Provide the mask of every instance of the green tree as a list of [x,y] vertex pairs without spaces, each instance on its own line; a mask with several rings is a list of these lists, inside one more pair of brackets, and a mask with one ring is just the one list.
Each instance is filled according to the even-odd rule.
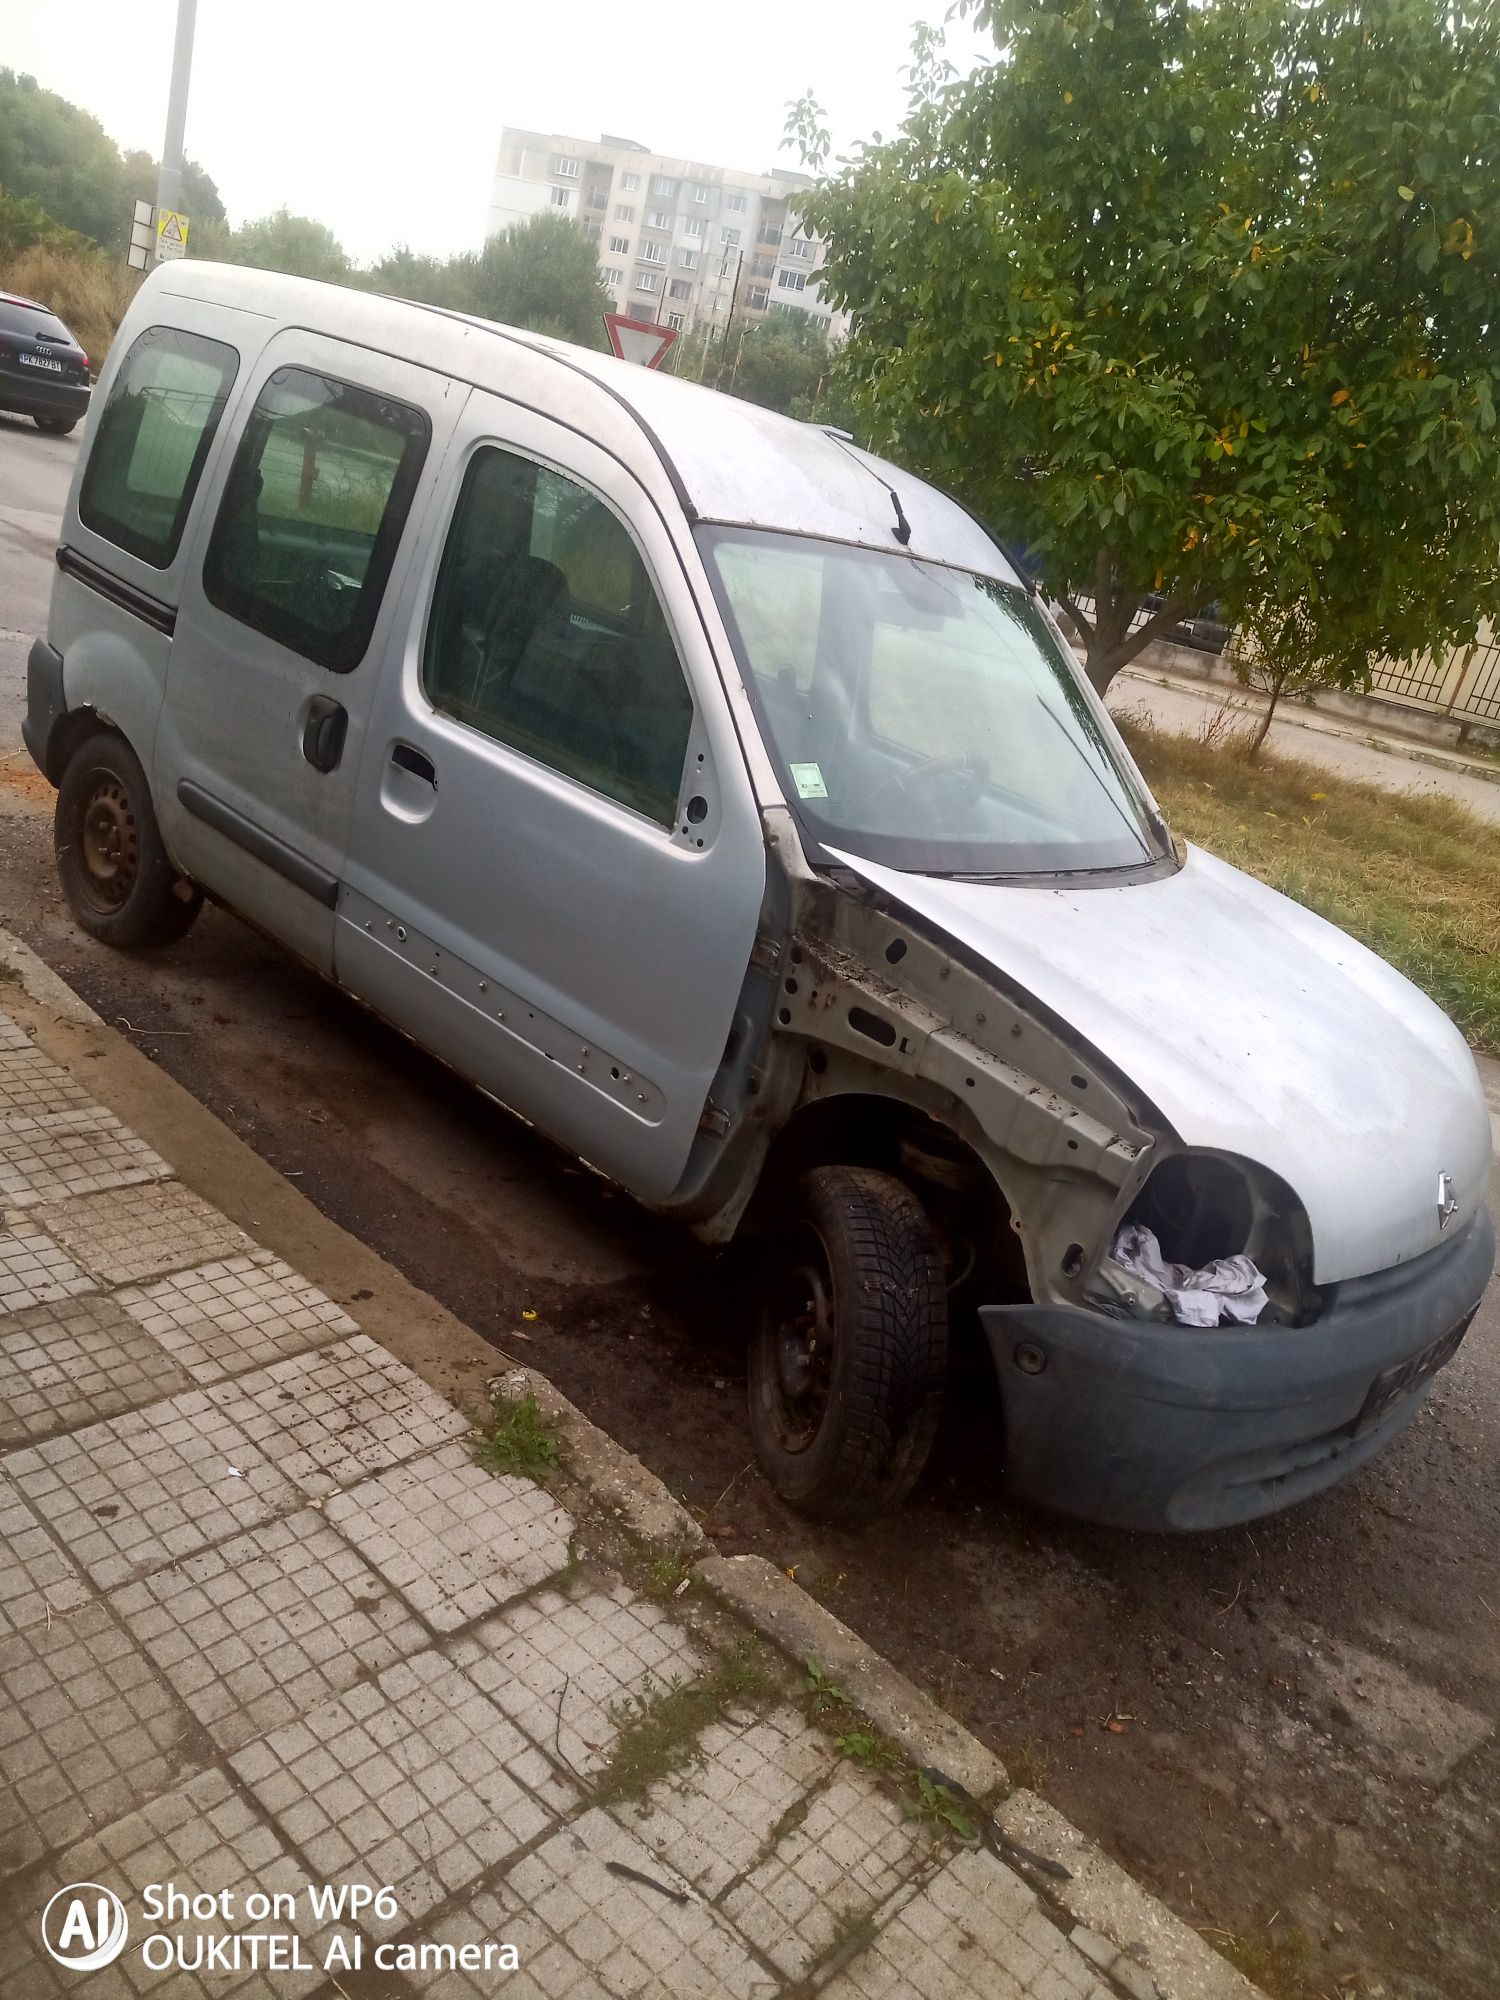
[[55,93],[41,88],[33,77],[0,68],[0,183],[11,196],[36,203],[55,223],[104,244],[128,239],[129,220],[121,155],[98,121]]
[[[184,160],[181,181],[181,209],[190,218],[189,241],[193,230],[201,225],[226,223],[226,213],[215,182],[197,162]],[[155,205],[160,164],[145,150],[134,150],[123,157],[125,212],[123,232],[127,241],[134,203],[139,200]]]
[[613,302],[599,274],[595,245],[578,223],[562,216],[538,214],[489,239],[480,253],[455,257],[450,263],[456,282],[464,287],[468,310],[495,321],[548,334],[599,350],[607,346],[602,317]]
[[211,222],[189,229],[189,252],[197,257],[338,283],[349,282],[352,267],[349,257],[327,226],[309,218],[293,214],[284,208],[234,230]]
[[443,259],[412,251],[407,245],[399,245],[354,279],[363,288],[386,295],[458,310],[473,310],[467,269],[455,259]]
[[[1463,642],[1500,602],[1497,286],[1500,270],[1500,10],[1482,0],[966,0],[966,10],[995,36],[997,61],[960,82],[927,31],[916,45],[909,115],[895,140],[862,147],[798,203],[830,245],[824,288],[855,317],[845,363],[872,440],[957,490],[1003,534],[1031,548],[1086,641],[1090,677],[1100,689],[1154,635],[1204,603],[1249,604],[1273,576],[1278,603],[1312,605],[1337,678],[1356,677],[1370,657]],[[789,121],[813,166],[827,159],[816,106],[805,98]],[[1151,592],[1164,601],[1137,632],[1129,628]],[[1343,623],[1318,608],[1331,589]]]
[[740,319],[726,328],[701,327],[685,335],[674,348],[667,364],[672,372],[784,414],[800,418],[825,417],[829,421],[840,420],[827,412],[835,394],[836,358],[825,323],[805,311],[791,309],[758,321]]

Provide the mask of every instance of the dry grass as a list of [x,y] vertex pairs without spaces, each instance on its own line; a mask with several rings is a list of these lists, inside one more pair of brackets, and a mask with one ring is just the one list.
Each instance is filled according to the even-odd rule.
[[10,259],[0,269],[0,287],[43,303],[64,321],[88,354],[92,372],[97,373],[143,274],[130,270],[121,258],[98,251],[63,251],[38,244]]
[[1318,765],[1265,754],[1250,765],[1234,745],[1157,732],[1126,716],[1122,727],[1174,830],[1318,912],[1378,952],[1433,997],[1479,1050],[1500,1054],[1500,829],[1447,799],[1396,794],[1333,775]]

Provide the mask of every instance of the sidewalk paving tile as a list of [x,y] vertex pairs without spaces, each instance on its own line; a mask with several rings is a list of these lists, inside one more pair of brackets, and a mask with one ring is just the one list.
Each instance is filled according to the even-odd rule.
[[23,1049],[0,1047],[0,1122],[16,1118],[35,1118],[67,1112],[90,1111],[93,1103],[89,1096],[67,1073],[29,1043]]
[[297,1506],[298,1493],[203,1390],[193,1391],[6,1456],[5,1470],[73,1556],[105,1590]]
[[[506,1873],[505,1887],[588,1967],[596,1990],[623,2000],[693,1996],[698,2000],[727,2000],[774,1994],[779,1984],[716,1912],[686,1889],[625,1827],[597,1808],[553,1836]],[[608,1872],[610,1861],[661,1882],[687,1900],[678,1904],[650,1886]]]
[[210,1399],[308,1496],[321,1497],[393,1464],[432,1450],[471,1431],[471,1422],[395,1357],[364,1334],[358,1334],[331,1346],[291,1357],[261,1371],[220,1384],[209,1391]]
[[450,1633],[539,1584],[567,1566],[573,1519],[540,1487],[525,1479],[495,1474],[475,1464],[466,1445],[454,1441],[421,1459],[393,1468],[328,1500],[324,1514],[435,1630]]
[[405,1655],[430,1644],[429,1636],[398,1598],[316,1511],[311,1509],[272,1521],[122,1588],[110,1602],[218,1747],[229,1751],[306,1713]]
[[722,1906],[741,1930],[791,1979],[804,1978],[837,1943],[842,1925],[868,1916],[921,1870],[931,1854],[929,1836],[864,1774],[845,1767],[812,1799],[805,1817],[779,1840],[774,1850],[726,1895]]
[[69,1256],[56,1240],[39,1226],[30,1214],[22,1212],[8,1218],[0,1229],[0,1315],[96,1290],[96,1281]]
[[588,2000],[602,1992],[591,1966],[549,1933],[504,1882],[479,1888],[463,1905],[412,1931],[408,1940],[420,1950],[424,1946],[448,1947],[454,1950],[490,1943],[515,1947],[519,1969],[508,1973],[433,1964],[405,1973],[409,1986],[425,2000],[489,2000],[498,1990],[506,2000]]
[[[199,2000],[208,1989],[221,2000],[275,1993],[290,2000],[316,1992],[323,1985],[322,1962],[328,1938],[340,1926],[310,1922],[303,1869],[220,1769],[208,1769],[91,1835],[10,1890],[0,1889],[0,1962],[6,1966],[6,1991],[18,2000],[70,2000],[79,1991],[79,1976],[53,1964],[40,1947],[39,1918],[50,1897],[63,1885],[100,1881],[122,1897],[131,1923],[132,1944],[103,1981],[96,1975],[87,1990],[100,1996],[149,1995],[151,2000]],[[204,1932],[297,1930],[303,1941],[302,1956],[319,1968],[314,1972],[216,1971],[206,1976],[146,1968],[133,1944],[143,1925],[182,1936],[189,1952]],[[139,1898],[146,1885],[172,1882],[187,1893],[229,1891],[234,1921],[202,1926],[191,1918],[151,1923]],[[244,1898],[253,1891],[294,1896],[298,1922],[251,1921],[243,1916]]]
[[393,1886],[400,1910],[387,1926],[367,1911],[361,1925],[376,1935],[395,1933],[545,1831],[576,1803],[576,1793],[555,1774],[545,1759],[448,1660],[432,1650],[396,1664],[231,1755],[231,1768],[324,1882],[355,1879]]
[[17,1021],[7,1014],[0,1014],[0,1051],[8,1052],[15,1051],[24,1052],[33,1051],[35,1046],[30,1037]]
[[639,1599],[623,1583],[571,1597],[546,1590],[483,1622],[450,1646],[450,1657],[520,1727],[577,1772],[593,1775],[603,1765],[619,1731],[611,1711],[621,1702],[642,1696],[650,1688],[697,1677],[707,1662],[688,1632],[660,1608]]
[[184,1270],[144,1288],[127,1288],[118,1294],[119,1302],[200,1382],[208,1383],[268,1365],[320,1343],[356,1333],[356,1323],[318,1289],[267,1252],[257,1251]]
[[176,1782],[185,1764],[198,1765],[190,1722],[147,1659],[99,1601],[0,1640],[0,1736],[7,1716],[18,1714],[27,1728],[0,1745],[0,1780],[8,1805],[0,1824],[0,1869],[14,1870],[117,1819]]
[[1112,2000],[1112,1995],[1060,1930],[1046,1918],[1030,1888],[986,1850],[971,1850],[954,1855],[919,1891],[890,1912],[868,1947],[824,1988],[825,2000],[959,2000],[960,1995],[979,1994],[986,2000]]
[[130,1284],[215,1260],[239,1256],[255,1248],[250,1238],[204,1199],[173,1179],[112,1189],[36,1210],[36,1221],[72,1254],[77,1263],[111,1286]]
[[96,1107],[44,1117],[14,1118],[0,1125],[0,1202],[21,1208],[139,1182],[169,1178],[167,1163],[109,1112]]
[[[6,1476],[0,1463],[0,1641],[13,1632],[30,1630],[88,1602],[89,1587],[73,1563],[63,1554],[19,1492]],[[0,1717],[0,1735],[6,1732]],[[11,1710],[12,1723],[18,1712]]]
[[622,1810],[633,1833],[708,1898],[716,1900],[736,1877],[752,1868],[774,1835],[804,1803],[810,1812],[814,1788],[831,1777],[838,1763],[826,1738],[810,1728],[791,1708],[784,1707],[744,1728],[725,1722],[712,1724],[701,1736],[701,1759],[681,1777],[656,1785],[642,1806]]
[[191,1389],[191,1381],[149,1334],[105,1296],[87,1295],[0,1316],[0,1445],[38,1439]]

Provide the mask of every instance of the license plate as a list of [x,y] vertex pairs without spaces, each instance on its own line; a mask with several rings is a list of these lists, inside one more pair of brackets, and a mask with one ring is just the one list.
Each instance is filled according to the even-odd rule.
[[64,363],[51,357],[22,352],[18,357],[22,364],[61,374],[64,370]]
[[1473,1317],[1472,1312],[1449,1332],[1420,1352],[1375,1379],[1355,1426],[1355,1436],[1362,1435],[1377,1427],[1397,1403],[1411,1395],[1451,1360],[1456,1353]]

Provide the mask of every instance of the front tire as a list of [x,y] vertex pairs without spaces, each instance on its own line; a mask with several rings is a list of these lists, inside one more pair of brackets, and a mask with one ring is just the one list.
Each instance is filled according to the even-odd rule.
[[38,429],[49,435],[66,436],[76,427],[78,419],[36,414],[33,419]]
[[91,937],[120,950],[166,945],[179,939],[193,923],[203,900],[196,888],[180,894],[180,878],[162,844],[145,773],[130,747],[120,738],[102,730],[88,738],[69,759],[59,788],[54,821],[55,852],[60,881],[74,919]]
[[769,1249],[769,1265],[748,1361],[750,1427],[761,1464],[777,1493],[797,1512],[819,1519],[857,1519],[906,1497],[926,1464],[941,1413],[948,1349],[947,1306],[940,1247],[922,1206],[910,1189],[889,1174],[830,1165],[807,1173],[793,1191],[783,1229]]

